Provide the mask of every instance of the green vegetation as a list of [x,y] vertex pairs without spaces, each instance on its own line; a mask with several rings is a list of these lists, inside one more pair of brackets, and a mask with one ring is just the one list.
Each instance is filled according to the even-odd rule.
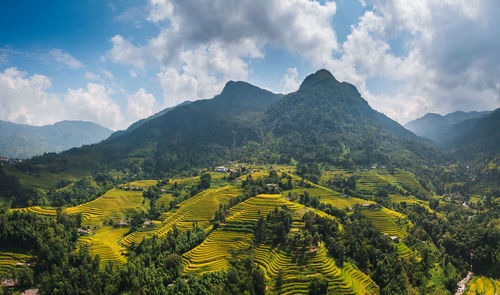
[[479,277],[475,277],[470,283],[465,294],[470,295],[480,294],[491,295],[497,294],[500,290],[500,281],[494,279],[481,276]]

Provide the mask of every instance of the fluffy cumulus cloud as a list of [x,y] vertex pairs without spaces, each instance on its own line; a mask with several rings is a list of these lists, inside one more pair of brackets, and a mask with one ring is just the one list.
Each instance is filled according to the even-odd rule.
[[63,99],[63,104],[66,113],[71,114],[71,118],[75,120],[89,120],[114,129],[120,128],[123,120],[118,104],[109,96],[113,93],[102,84],[88,83],[86,88],[72,89],[69,88]]
[[141,87],[137,92],[133,94],[128,97],[127,110],[128,119],[132,121],[136,121],[150,116],[154,114],[156,109],[156,101],[155,97],[151,94],[147,92]]
[[[446,1],[428,0],[424,1],[398,0],[386,1],[375,0],[366,2],[373,5],[373,10],[365,13],[360,19],[359,23],[352,27],[352,32],[341,46],[342,55],[331,64],[336,75],[341,79],[354,82],[373,106],[403,123],[428,112],[445,113],[458,110],[492,109],[500,106],[500,60],[498,56],[500,49],[500,18],[500,6],[496,0],[466,1]],[[394,89],[385,93],[371,93],[366,86],[366,81],[373,78],[382,79],[388,84],[383,87]],[[403,40],[404,54],[396,54],[390,43],[395,39]]]
[[282,93],[289,93],[295,91],[299,88],[300,84],[300,81],[298,81],[298,72],[296,68],[288,68],[281,82],[282,84]]
[[72,89],[68,89],[66,93],[61,95],[50,92],[51,85],[51,81],[47,76],[34,74],[30,76],[26,73],[13,68],[9,68],[0,73],[0,118],[2,120],[6,120],[18,123],[23,123],[37,125],[50,124],[58,121],[67,119],[76,120],[90,120],[107,127],[115,129],[123,126],[123,121],[119,107],[110,96],[111,91],[100,84],[88,83],[86,88]]
[[217,1],[150,0],[147,20],[160,26],[160,33],[143,45],[136,45],[130,40],[120,35],[111,38],[112,48],[107,55],[115,62],[133,66],[142,69],[149,68],[156,69],[158,78],[163,90],[165,105],[169,106],[183,100],[210,97],[220,91],[225,81],[230,80],[246,79],[250,71],[248,61],[252,59],[263,59],[266,46],[279,48],[304,57],[316,67],[332,62],[332,54],[338,50],[336,35],[330,23],[336,11],[336,3],[327,1],[324,5],[318,2],[305,0],[273,0],[233,1],[229,0]]
[[[350,33],[342,44],[338,44],[332,21],[338,11],[335,3],[304,0],[251,0],[237,1],[227,0],[213,1],[149,0],[146,10],[142,14],[144,21],[157,26],[158,34],[140,44],[130,36],[115,35],[110,40],[112,46],[105,58],[116,63],[130,66],[130,77],[136,77],[136,71],[144,75],[152,71],[162,90],[163,102],[156,105],[171,106],[183,101],[211,97],[220,91],[227,80],[246,80],[252,71],[253,59],[273,64],[273,60],[265,60],[268,48],[284,50],[307,61],[312,68],[328,68],[340,80],[354,83],[372,106],[402,123],[429,112],[445,113],[457,110],[492,109],[500,106],[500,61],[498,54],[500,47],[500,6],[496,0],[465,1],[435,0],[367,0],[362,2],[365,7],[364,13],[351,27]],[[299,84],[297,68],[289,68],[283,75],[279,91],[287,92],[296,90]]]

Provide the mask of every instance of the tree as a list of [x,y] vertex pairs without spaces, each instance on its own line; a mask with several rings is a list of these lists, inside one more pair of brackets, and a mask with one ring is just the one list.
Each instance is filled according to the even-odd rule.
[[211,180],[211,175],[209,173],[205,173],[200,176],[200,182],[199,187],[202,189],[206,189],[210,188]]
[[323,295],[328,293],[328,289],[329,281],[325,278],[323,276],[319,275],[319,276],[314,277],[311,281],[309,285],[309,290],[308,294],[311,295]]

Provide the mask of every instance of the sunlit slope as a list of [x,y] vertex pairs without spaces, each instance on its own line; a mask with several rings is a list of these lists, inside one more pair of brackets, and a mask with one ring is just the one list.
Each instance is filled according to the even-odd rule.
[[280,271],[283,271],[283,283],[280,294],[308,294],[308,289],[311,278],[320,274],[326,277],[329,282],[328,294],[378,294],[379,290],[375,283],[366,275],[356,270],[349,264],[345,263],[343,268],[341,269],[336,266],[334,260],[326,255],[326,249],[321,246],[315,251],[308,254],[299,262],[296,256],[278,250],[265,245],[261,245],[255,249],[255,259],[257,264],[265,273],[266,279],[274,281],[278,275]]
[[469,285],[465,294],[470,295],[480,294],[491,295],[499,294],[500,292],[500,281],[489,278],[482,276],[478,277],[475,277],[471,282]]
[[[98,223],[100,219],[122,216],[126,213],[131,212],[129,213],[144,211],[144,199],[142,195],[142,191],[129,191],[118,189],[111,189],[100,197],[90,202],[82,204],[77,206],[64,209],[61,211],[70,214],[77,214],[82,213],[84,224],[94,224]],[[42,208],[39,206],[35,206],[19,209],[12,209],[24,212],[32,212],[44,215],[50,215],[55,216],[57,213],[56,209],[52,208]]]
[[139,243],[144,237],[155,235],[162,237],[175,227],[182,228],[189,228],[193,226],[193,223],[197,223],[198,226],[203,228],[209,225],[209,221],[213,216],[215,211],[219,208],[219,204],[225,204],[232,198],[242,193],[242,189],[232,185],[228,185],[217,189],[208,189],[186,200],[179,204],[177,209],[170,210],[169,212],[162,214],[163,224],[158,228],[151,231],[139,232],[135,232],[127,236],[122,242],[127,245],[133,242]]
[[185,267],[185,271],[196,271],[200,272],[215,271],[229,267],[229,260],[231,257],[231,251],[247,248],[251,245],[253,238],[253,229],[259,218],[267,216],[267,213],[277,207],[285,206],[292,210],[298,210],[304,206],[290,202],[278,195],[258,195],[247,200],[235,206],[231,209],[225,225],[211,233],[203,243],[197,247],[183,255]]
[[107,226],[100,228],[91,236],[81,236],[78,241],[80,246],[87,247],[92,256],[99,255],[100,259],[101,265],[106,265],[110,260],[114,264],[122,264],[126,263],[126,257],[122,255],[126,250],[120,243],[120,242],[124,235],[128,232],[128,228],[114,228],[111,226]]

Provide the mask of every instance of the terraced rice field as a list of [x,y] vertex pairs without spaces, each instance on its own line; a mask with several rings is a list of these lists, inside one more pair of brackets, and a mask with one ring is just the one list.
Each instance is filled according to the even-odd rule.
[[25,263],[32,258],[30,255],[8,252],[0,252],[0,278],[1,280],[2,276],[8,274],[11,270],[15,268],[17,263]]
[[160,207],[169,208],[170,204],[169,206],[170,202],[175,198],[170,194],[166,193],[162,193],[160,197],[156,202],[156,206]]
[[208,226],[210,219],[214,216],[214,212],[219,209],[219,204],[226,204],[230,199],[235,197],[242,193],[242,189],[233,186],[230,185],[219,188],[206,190],[180,203],[178,208],[162,214],[163,224],[162,226],[152,231],[140,232],[135,232],[127,236],[123,241],[126,246],[134,242],[138,243],[145,237],[156,235],[160,237],[164,236],[176,226],[181,229],[192,228],[194,221],[202,228]]
[[130,182],[129,185],[131,187],[147,187],[156,185],[158,182],[158,180],[142,180],[138,181]]
[[466,293],[468,295],[473,295],[480,294],[491,295],[500,294],[500,281],[489,278],[482,276],[478,277],[475,277],[469,285],[467,290]]
[[373,204],[376,202],[361,199],[353,197],[344,197],[339,193],[327,188],[318,185],[314,185],[316,186],[312,188],[300,188],[284,192],[284,196],[288,195],[288,192],[295,192],[299,194],[303,194],[306,190],[311,197],[318,197],[322,203],[329,204],[339,209],[343,209],[354,206],[356,204],[362,204],[366,203]]
[[414,258],[418,261],[422,260],[421,259],[416,252],[407,247],[404,243],[400,241],[399,243],[396,243],[397,250],[399,258],[405,259],[409,259]]
[[125,252],[125,248],[120,243],[124,235],[128,232],[128,228],[114,228],[110,226],[106,226],[99,229],[91,236],[83,236],[79,238],[78,242],[81,247],[87,247],[92,256],[99,255],[100,259],[101,265],[106,265],[110,260],[113,264],[118,265],[126,263],[126,258],[121,254]]
[[328,294],[378,294],[379,290],[375,283],[366,275],[356,270],[350,265],[347,262],[342,269],[337,267],[332,259],[326,255],[326,251],[324,247],[320,247],[317,252],[309,253],[303,262],[298,263],[295,256],[264,245],[255,248],[255,260],[257,264],[264,272],[266,279],[273,281],[282,269],[284,273],[283,276],[284,282],[281,288],[280,294],[307,294],[310,280],[315,276],[321,274],[329,280]]
[[393,174],[391,174],[385,169],[373,169],[366,171],[349,171],[343,170],[325,171],[320,179],[323,183],[336,176],[340,176],[346,178],[350,177],[354,175],[358,177],[357,182],[357,187],[363,190],[370,191],[370,192],[377,189],[381,189],[389,185],[395,186],[403,191],[407,191],[403,187],[410,189],[413,191],[420,191],[424,192],[426,191],[420,183],[416,179],[414,175],[410,172],[398,169],[395,170]]
[[370,210],[372,209],[363,210],[362,212],[379,231],[389,236],[396,236],[401,239],[405,238],[408,234],[406,230],[412,226],[411,222],[407,220],[404,214],[388,209],[383,207],[382,209],[378,210]]
[[[148,208],[142,208],[144,199],[141,191],[128,191],[117,189],[111,189],[100,197],[90,202],[82,204],[78,206],[64,209],[63,212],[70,214],[75,214],[82,213],[84,224],[88,225],[93,224],[97,224],[102,219],[117,216],[121,216],[126,213],[131,212],[138,212],[146,210]],[[45,215],[56,216],[56,209],[46,209],[39,206],[34,206],[13,210],[19,210],[25,212],[32,212]]]
[[184,271],[187,272],[195,272],[200,273],[216,271],[228,268],[230,266],[229,261],[231,257],[231,251],[246,248],[252,244],[253,234],[243,232],[231,231],[216,230],[207,237],[203,243],[183,255]]
[[291,202],[281,197],[281,195],[266,194],[262,194],[255,197],[249,199],[237,205],[232,208],[228,217],[227,218],[227,222],[236,221],[244,221],[257,222],[260,216],[266,216],[268,212],[276,207],[280,207],[284,205],[292,210],[297,210],[302,208],[305,206],[295,203]]
[[298,210],[304,206],[290,202],[278,195],[259,195],[243,202],[235,206],[231,209],[225,225],[211,233],[204,242],[192,250],[183,255],[183,261],[185,266],[184,271],[191,271],[200,272],[215,271],[229,267],[229,261],[232,256],[232,251],[245,249],[251,245],[253,238],[253,227],[261,216],[266,216],[268,212],[272,210],[276,207],[286,206],[292,210]]

